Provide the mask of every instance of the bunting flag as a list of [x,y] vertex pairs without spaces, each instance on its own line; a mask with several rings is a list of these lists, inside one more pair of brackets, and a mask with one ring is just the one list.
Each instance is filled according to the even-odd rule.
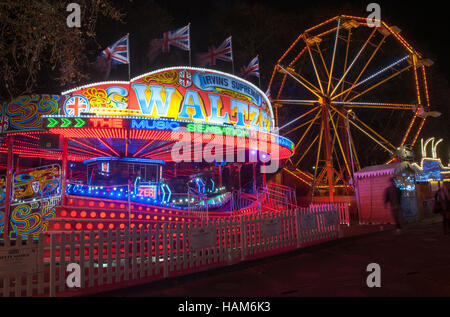
[[127,34],[119,40],[101,52],[100,56],[106,57],[106,60],[112,62],[110,63],[114,65],[121,64],[129,64],[129,35]]
[[181,28],[163,33],[161,38],[154,39],[150,41],[149,50],[147,56],[151,62],[161,53],[166,53],[170,52],[170,48],[174,47],[178,48],[182,50],[190,51],[190,24],[189,24]]
[[220,46],[216,48],[213,46],[210,47],[207,53],[197,54],[197,63],[201,66],[212,66],[216,65],[217,60],[228,62],[233,62],[232,49],[232,39],[230,35]]
[[251,76],[255,76],[259,78],[260,74],[259,73],[259,63],[258,56],[255,57],[255,58],[250,61],[250,62],[246,67],[245,65],[241,67],[241,75],[244,77]]

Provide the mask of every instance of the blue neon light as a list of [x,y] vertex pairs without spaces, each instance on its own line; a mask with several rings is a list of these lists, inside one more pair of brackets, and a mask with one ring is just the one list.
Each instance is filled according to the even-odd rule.
[[97,158],[88,159],[82,162],[86,164],[99,161],[116,161],[125,162],[140,163],[144,163],[157,164],[164,165],[166,161],[149,159],[137,158],[129,158],[109,157],[95,157]]

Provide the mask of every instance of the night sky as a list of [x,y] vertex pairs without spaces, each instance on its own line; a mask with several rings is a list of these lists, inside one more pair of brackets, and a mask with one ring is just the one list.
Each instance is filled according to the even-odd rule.
[[[303,30],[340,14],[367,16],[366,8],[370,1],[288,1],[284,0],[270,1],[232,0],[211,1],[203,0],[182,1],[176,0],[151,1],[137,0],[116,0],[110,1],[127,13],[123,23],[99,20],[96,39],[101,47],[92,47],[89,53],[91,60],[103,49],[125,34],[130,32],[131,77],[139,75],[162,67],[188,64],[188,54],[179,50],[161,57],[153,64],[149,63],[146,57],[149,41],[166,31],[175,29],[191,23],[191,44],[193,59],[192,66],[195,66],[195,53],[203,52],[212,44],[220,44],[228,35],[233,35],[233,51],[235,70],[247,63],[258,53],[260,57],[261,89],[265,91],[276,61]],[[449,87],[450,73],[447,12],[439,1],[414,2],[404,1],[378,1],[381,7],[381,18],[389,24],[400,26],[402,36],[419,52],[425,57],[434,60],[434,65],[427,70],[429,89],[432,109],[442,113],[441,118],[429,118],[420,137],[431,137],[444,138],[444,142],[439,146],[438,151],[444,162],[448,163],[450,146],[449,140],[450,130],[448,126],[449,110],[448,100],[450,99]],[[241,12],[237,12],[236,5],[257,5],[262,9],[256,23],[273,33],[265,42],[248,45],[243,39],[251,39],[253,30],[248,30],[248,21],[243,21]],[[119,66],[111,72],[110,79],[126,80],[128,76],[128,66]],[[231,73],[230,64],[224,64],[216,68]],[[265,37],[261,33],[257,39]]]

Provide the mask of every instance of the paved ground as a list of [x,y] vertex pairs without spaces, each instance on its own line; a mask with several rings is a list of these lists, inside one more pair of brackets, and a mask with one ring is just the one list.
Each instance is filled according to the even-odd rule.
[[[425,223],[410,225],[399,234],[391,230],[364,236],[352,237],[328,244],[311,248],[288,254],[223,269],[126,289],[102,294],[100,296],[169,297],[260,297],[347,296],[351,297],[370,296],[450,296],[450,235],[444,236],[442,232],[442,224],[429,221]],[[370,288],[366,286],[366,279],[369,274],[366,270],[367,264],[374,262],[381,266],[381,288]],[[379,231],[379,226],[372,226],[372,231]],[[368,231],[367,227],[358,227],[360,231]],[[350,236],[351,230],[347,230]]]

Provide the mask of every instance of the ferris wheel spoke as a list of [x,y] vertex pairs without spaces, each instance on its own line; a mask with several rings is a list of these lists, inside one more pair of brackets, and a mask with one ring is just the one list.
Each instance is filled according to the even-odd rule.
[[342,76],[338,83],[333,90],[330,95],[333,96],[335,92],[347,75],[356,61],[364,50],[368,43],[375,33],[376,32],[376,28],[374,28],[374,29],[367,40],[366,41],[363,45],[360,50],[355,57],[352,62]]
[[291,121],[287,123],[278,129],[280,130],[291,124],[300,119],[304,117],[313,112],[319,108],[319,106],[316,106],[316,107],[310,110],[296,118]]
[[[348,119],[350,123],[367,136],[387,151],[392,154],[394,154],[395,147],[388,141],[372,129],[366,124],[361,121],[360,119],[356,119],[356,121],[365,127],[365,129],[355,122],[353,120],[349,119]],[[331,105],[329,106],[334,110],[342,117],[346,119],[347,119],[346,115],[343,114],[338,110]],[[380,139],[387,144],[390,148],[389,148],[384,144],[377,139],[378,138]],[[369,133],[366,129],[367,129],[372,133]],[[370,134],[373,133],[374,135]]]
[[[320,90],[316,89],[318,88],[316,87],[310,83],[300,75],[296,73],[291,69],[287,70],[281,66],[282,65],[277,64],[277,67],[281,69],[282,71],[283,72],[291,77],[296,81],[298,82],[303,86],[317,97],[320,98]],[[307,82],[310,86],[309,86],[305,83],[303,81]],[[293,73],[296,75],[295,77],[293,74]],[[302,80],[299,79],[301,78]]]
[[[376,77],[381,74],[399,64],[405,60],[410,56],[406,55],[393,63],[378,71],[372,74],[360,82],[356,83],[356,81],[360,78],[358,77],[357,79],[350,88],[349,88],[338,94],[333,96],[331,99],[333,100],[346,93],[348,93],[353,89]],[[363,72],[366,69],[364,68]]]
[[311,121],[307,128],[304,132],[303,134],[297,143],[294,148],[294,152],[301,143],[313,125],[314,123],[319,117],[322,111],[321,109],[320,112],[319,110],[313,120],[311,120]]
[[301,128],[306,125],[310,124],[312,122],[318,120],[315,118],[312,119],[307,121],[286,132],[286,133],[283,134],[286,135],[295,131]]
[[[349,28],[348,31],[346,42],[346,47],[344,63],[343,72],[345,73],[347,66],[348,60],[348,56],[350,43],[352,32],[351,33],[351,28]],[[346,81],[345,80],[341,87],[341,91],[343,91],[345,86]],[[328,90],[327,95],[329,92]]]
[[347,163],[346,155],[345,153],[339,137],[339,134],[333,119],[332,120],[331,112],[329,109],[329,114],[331,121],[333,129],[335,133],[336,138],[338,142],[339,147],[341,151],[341,153],[349,175],[351,175],[351,174],[348,162]]
[[[331,81],[333,73],[334,67],[335,57],[338,40],[339,35],[340,23],[341,19],[339,17],[338,22],[338,26],[336,32],[335,41],[333,50],[332,61],[330,69],[330,74],[329,72],[328,77],[327,94],[328,94],[330,89]],[[347,48],[348,50],[348,45]]]
[[385,83],[391,79],[410,69],[410,68],[414,66],[410,65],[400,70],[395,73],[384,79],[378,83],[374,85],[352,97],[347,101],[352,101],[361,96],[372,90],[381,85]]
[[[307,179],[309,178],[304,176],[306,175],[303,172],[298,174],[302,175],[300,176],[286,168],[283,168],[283,170],[287,172],[293,176],[300,180],[309,186],[312,186],[311,182],[312,178],[311,176],[311,179]],[[295,171],[299,171],[298,169]],[[303,178],[304,177],[306,178]]]
[[317,140],[319,137],[319,135],[316,135],[316,136],[304,152],[295,165],[296,169],[297,168],[299,164],[309,152],[311,148]]
[[336,105],[343,105],[344,107],[353,108],[358,108],[379,109],[386,109],[407,110],[412,110],[418,107],[417,106],[416,104],[409,104],[395,103],[373,102],[348,102],[332,101],[331,104]]
[[[352,83],[352,87],[356,84],[368,66],[373,59],[376,54],[384,42],[388,35],[389,34],[383,36],[383,37],[373,52],[361,71],[358,75],[354,82]],[[347,92],[344,98],[342,99],[344,100],[347,98],[351,91],[347,89]],[[345,94],[342,91],[340,95]]]
[[307,39],[304,35],[303,40],[305,41],[307,49],[308,49],[309,55],[315,72],[317,81],[319,85],[320,89],[320,91],[322,94],[324,93],[323,88],[321,82],[320,76],[319,76],[315,62],[309,45],[307,41]]
[[[317,50],[321,59],[323,67],[324,67],[326,74],[330,81],[331,78],[330,73],[329,74],[328,69],[325,62],[323,55],[319,46],[317,42],[316,41]],[[331,82],[331,86],[334,87],[334,86]],[[328,87],[327,89],[329,89]]]
[[318,103],[318,100],[297,100],[279,99],[276,99],[272,100],[272,103],[281,104],[287,104],[304,105],[308,105],[313,106]]

